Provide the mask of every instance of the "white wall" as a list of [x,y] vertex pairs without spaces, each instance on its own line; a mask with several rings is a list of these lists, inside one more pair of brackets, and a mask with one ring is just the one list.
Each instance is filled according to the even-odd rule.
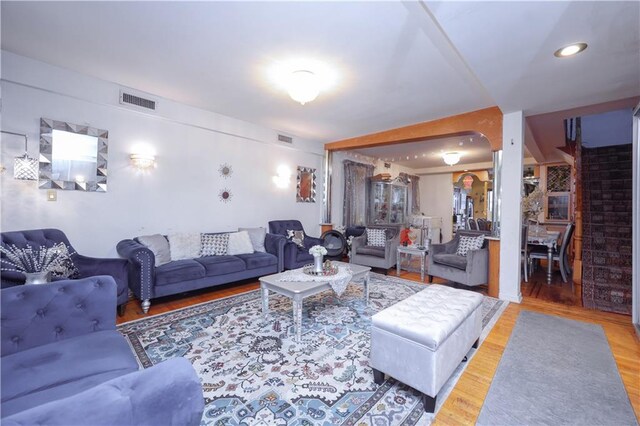
[[452,173],[420,175],[420,203],[421,211],[427,216],[442,217],[442,242],[451,241],[453,228],[452,221],[453,207],[453,190]]
[[[277,131],[163,99],[159,100],[157,114],[142,113],[118,105],[119,85],[76,73],[3,51],[2,56],[2,130],[29,134],[29,155],[38,156],[39,118],[44,117],[109,130],[108,193],[85,193],[77,191],[57,191],[57,202],[46,201],[46,191],[37,188],[37,182],[13,180],[13,157],[23,154],[23,139],[2,134],[2,163],[7,169],[1,178],[0,225],[3,231],[49,227],[61,228],[79,253],[98,256],[116,256],[115,246],[119,240],[145,234],[186,231],[207,232],[233,230],[240,226],[266,226],[269,219],[300,219],[310,235],[319,235],[322,207],[322,170],[323,148],[320,143],[295,137],[293,146],[277,142]],[[317,168],[318,197],[316,203],[297,203],[295,197],[295,170],[298,165]],[[156,151],[157,168],[145,174],[130,167],[128,156],[138,144],[148,145]],[[294,172],[289,189],[279,189],[271,182],[280,164],[286,164]],[[225,179],[219,176],[218,169],[223,162],[233,167],[232,177]],[[227,187],[233,196],[229,203],[220,202],[218,192]]]
[[522,299],[520,287],[521,279],[521,227],[522,223],[521,204],[521,195],[523,168],[524,129],[524,116],[522,111],[504,114],[503,123],[503,149],[502,155],[500,207],[501,211],[500,236],[500,249],[499,298],[519,303]]

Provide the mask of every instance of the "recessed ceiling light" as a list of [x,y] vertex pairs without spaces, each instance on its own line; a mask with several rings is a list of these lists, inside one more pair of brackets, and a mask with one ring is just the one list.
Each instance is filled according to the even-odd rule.
[[565,57],[572,56],[583,51],[587,48],[587,43],[574,43],[561,48],[555,51],[554,54],[557,57]]

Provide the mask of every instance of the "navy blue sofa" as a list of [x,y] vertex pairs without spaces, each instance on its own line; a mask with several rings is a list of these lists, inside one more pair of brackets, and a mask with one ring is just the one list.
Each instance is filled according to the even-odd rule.
[[47,284],[16,286],[1,290],[2,327],[1,344],[1,412],[3,425],[138,425],[143,424],[166,425],[199,425],[204,407],[203,396],[199,378],[188,360],[181,358],[172,359],[139,372],[137,362],[126,340],[116,329],[115,313],[117,288],[112,276],[97,276],[78,280],[63,280]]
[[305,247],[300,247],[294,242],[287,240],[284,249],[284,269],[294,269],[299,268],[307,264],[313,263],[313,255],[309,254],[309,249],[315,245],[323,245],[323,239],[308,236],[304,230],[300,221],[296,220],[276,220],[268,222],[269,228],[269,232],[273,234],[280,235],[286,238],[288,230],[303,231],[305,237],[303,243]]
[[193,290],[215,286],[277,273],[283,271],[283,252],[285,241],[284,237],[278,235],[266,234],[265,243],[266,253],[256,252],[249,254],[218,256],[208,256],[197,258],[172,261],[157,267],[155,265],[155,256],[151,250],[139,242],[137,238],[120,241],[117,246],[117,250],[121,257],[129,260],[129,287],[136,296],[141,300],[144,313],[148,312],[152,299],[181,293]]
[[[117,285],[117,295],[118,313],[123,316],[128,297],[128,262],[122,259],[112,258],[95,258],[81,255],[76,253],[65,234],[59,229],[36,229],[5,232],[0,234],[1,243],[3,246],[14,245],[21,249],[29,245],[34,248],[42,246],[50,247],[61,242],[67,245],[71,254],[71,258],[79,273],[79,279],[98,275],[108,275],[114,278]],[[1,280],[1,289],[24,284],[25,278],[22,273],[3,270]]]

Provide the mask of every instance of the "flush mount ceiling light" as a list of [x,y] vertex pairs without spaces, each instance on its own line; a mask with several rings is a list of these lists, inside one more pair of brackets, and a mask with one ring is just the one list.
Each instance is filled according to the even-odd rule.
[[291,73],[291,74],[287,89],[289,96],[296,101],[303,105],[308,102],[313,101],[318,95],[320,91],[319,83],[317,77],[313,72],[306,70],[298,70]]
[[587,48],[587,43],[574,43],[563,47],[555,51],[554,54],[557,57],[567,57],[575,55],[583,51]]
[[447,165],[452,166],[456,164],[460,161],[461,155],[460,153],[456,152],[447,152],[442,155],[444,161]]
[[303,105],[314,100],[322,92],[327,92],[336,84],[337,78],[337,74],[335,70],[320,60],[307,58],[291,58],[291,59],[275,62],[269,65],[267,69],[267,76],[271,82],[278,90],[282,90],[289,94],[292,99]]

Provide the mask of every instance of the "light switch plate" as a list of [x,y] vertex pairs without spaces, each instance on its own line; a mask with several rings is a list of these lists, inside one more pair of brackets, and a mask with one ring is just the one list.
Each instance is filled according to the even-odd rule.
[[47,200],[50,201],[57,201],[57,191],[52,189],[48,189],[50,190],[47,190]]

